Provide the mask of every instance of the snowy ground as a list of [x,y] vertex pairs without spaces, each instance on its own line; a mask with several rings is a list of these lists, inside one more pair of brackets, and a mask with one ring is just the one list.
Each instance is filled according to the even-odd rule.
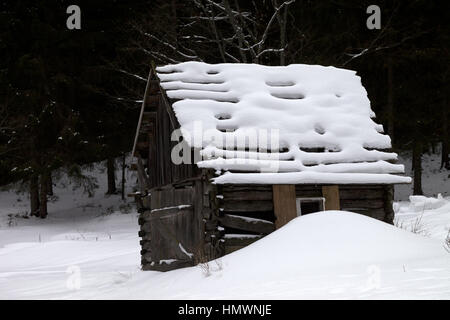
[[[0,298],[5,299],[211,299],[285,299],[450,299],[450,252],[445,251],[444,242],[450,227],[450,197],[431,198],[419,197],[395,204],[397,228],[354,213],[328,211],[295,219],[284,227],[252,245],[209,264],[165,273],[139,271],[140,260],[137,215],[116,196],[104,197],[104,190],[99,189],[92,198],[82,195],[81,190],[72,191],[70,186],[61,185],[54,189],[60,200],[51,205],[48,220],[26,219],[14,214],[26,212],[28,205],[27,196],[0,190]],[[92,174],[100,178],[105,176],[96,169]]]

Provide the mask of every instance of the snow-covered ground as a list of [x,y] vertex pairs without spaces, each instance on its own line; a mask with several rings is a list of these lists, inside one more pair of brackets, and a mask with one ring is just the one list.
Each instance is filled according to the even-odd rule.
[[[450,252],[445,251],[444,242],[450,227],[450,197],[429,198],[417,197],[396,204],[396,227],[354,213],[330,211],[318,213],[295,219],[284,227],[250,246],[207,264],[165,273],[140,270],[140,261],[137,214],[117,196],[105,197],[102,187],[90,198],[62,182],[54,189],[60,200],[50,205],[48,219],[42,220],[35,218],[25,219],[19,216],[28,210],[28,196],[8,191],[0,191],[0,298],[5,299],[214,299],[316,299],[450,299]],[[100,179],[106,177],[97,168],[91,173]],[[98,185],[105,186],[102,180]]]

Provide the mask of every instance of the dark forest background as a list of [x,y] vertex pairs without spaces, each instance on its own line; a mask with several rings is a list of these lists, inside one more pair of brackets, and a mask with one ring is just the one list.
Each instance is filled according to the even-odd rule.
[[[281,65],[300,63],[330,65],[356,70],[361,77],[377,116],[376,120],[392,138],[394,151],[412,150],[414,173],[414,194],[421,194],[421,155],[429,149],[440,150],[442,168],[450,169],[449,149],[450,67],[450,5],[448,1],[347,1],[263,0],[258,1],[224,0],[132,0],[128,1],[112,0],[70,1],[18,0],[0,2],[0,185],[20,181],[30,189],[31,213],[43,217],[47,215],[47,197],[52,191],[53,172],[64,167],[73,179],[84,179],[80,165],[106,160],[110,194],[116,192],[114,177],[114,159],[131,151],[141,101],[151,63],[163,64],[194,60],[211,63],[239,62]],[[66,9],[71,3],[81,7],[81,30],[68,30]],[[366,7],[376,3],[381,9],[381,30],[368,30]]]

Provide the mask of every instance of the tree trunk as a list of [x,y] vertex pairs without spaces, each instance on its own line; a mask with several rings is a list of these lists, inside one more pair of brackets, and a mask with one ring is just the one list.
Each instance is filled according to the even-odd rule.
[[33,216],[39,216],[39,182],[38,175],[32,175],[30,181],[30,191],[29,189],[30,195],[30,215]]
[[287,18],[288,8],[287,6],[283,9],[283,13],[279,12],[278,14],[278,18],[280,30],[280,49],[283,49],[280,53],[280,65],[285,67],[286,63],[286,51],[285,53],[286,45],[286,30]]
[[413,194],[416,195],[423,195],[422,186],[422,178],[421,180],[422,174],[422,141],[419,140],[421,139],[415,139],[413,149],[413,157],[412,161],[414,173],[414,185]]
[[42,174],[40,180],[40,200],[39,213],[39,217],[43,219],[46,218],[48,213],[47,208],[47,202],[48,182],[48,174]]
[[107,161],[107,175],[108,185],[107,194],[112,194],[116,193],[115,174],[115,159],[113,158],[108,158]]
[[387,80],[388,84],[387,97],[388,101],[387,102],[387,111],[388,133],[391,139],[392,143],[393,146],[394,142],[394,87],[393,70],[393,66],[392,57],[388,56],[387,73]]
[[53,190],[53,185],[51,171],[47,176],[47,195],[52,196],[54,195]]
[[[240,26],[236,20],[229,3],[228,0],[224,0],[223,3],[229,22],[233,29],[236,35],[238,42],[238,50],[240,54],[242,63],[247,63],[247,54],[244,47],[244,42],[245,38],[243,33],[242,30],[242,26]],[[253,57],[253,61],[254,63],[258,63],[257,58]]]
[[448,129],[448,120],[449,114],[448,109],[449,109],[447,97],[445,97],[442,107],[442,145],[441,156],[442,154],[441,161],[441,168],[445,168],[449,170],[450,170],[450,159],[449,155],[450,151],[450,145]]
[[122,179],[121,184],[122,184],[121,188],[121,192],[122,200],[125,200],[125,177],[126,161],[126,157],[125,152],[122,156]]

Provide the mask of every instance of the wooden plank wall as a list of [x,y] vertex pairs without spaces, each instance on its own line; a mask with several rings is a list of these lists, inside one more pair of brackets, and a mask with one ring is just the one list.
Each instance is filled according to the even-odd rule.
[[141,226],[139,234],[141,238],[141,262],[143,270],[154,270],[165,271],[187,266],[191,266],[195,264],[195,259],[199,248],[203,246],[204,240],[203,220],[201,214],[202,203],[197,201],[198,198],[195,181],[192,181],[190,185],[185,185],[181,188],[177,188],[173,186],[167,186],[163,189],[151,189],[151,209],[147,210],[140,214],[139,223]]
[[[205,262],[222,256],[224,252],[222,237],[223,233],[219,228],[219,210],[217,202],[217,186],[210,183],[211,173],[207,170],[203,170],[201,176],[151,190],[151,209],[145,210],[140,214],[139,223],[141,227],[139,235],[142,239],[141,263],[144,270],[153,270],[166,271]],[[163,261],[172,261],[170,264]],[[180,249],[180,243],[184,249]],[[187,256],[184,250],[189,253]]]
[[219,185],[217,188],[217,194],[216,198],[219,211],[219,225],[223,230],[221,236],[223,241],[225,254],[229,253],[248,245],[275,230],[275,223],[272,187],[271,185]]
[[[390,223],[392,223],[393,219],[392,198],[393,200],[393,186],[389,185],[339,185],[339,194],[340,210],[356,212],[368,216]],[[322,197],[322,185],[296,185],[296,197]]]
[[[144,114],[146,129],[147,134],[142,142],[146,144],[147,151],[145,156],[146,160],[145,166],[147,169],[148,179],[150,183],[150,188],[160,187],[200,175],[201,171],[196,165],[186,164],[175,165],[171,158],[171,153],[174,146],[178,144],[178,141],[171,141],[173,131],[179,128],[180,126],[176,118],[173,114],[172,106],[163,92],[158,91],[155,95],[151,96],[154,99],[149,99],[149,106]],[[194,160],[194,150],[191,150],[191,159]],[[155,98],[157,99],[155,104]]]

